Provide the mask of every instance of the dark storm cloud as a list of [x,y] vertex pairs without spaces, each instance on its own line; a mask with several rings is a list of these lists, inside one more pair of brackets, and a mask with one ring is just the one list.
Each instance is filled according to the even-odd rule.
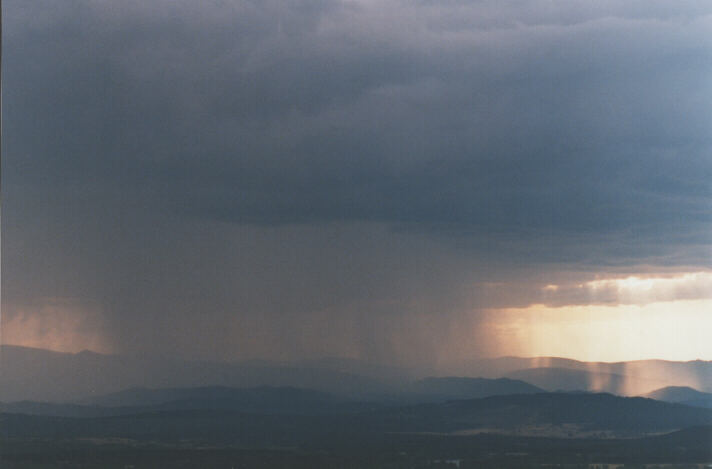
[[[4,294],[9,301],[38,297],[88,298],[101,303],[115,348],[156,348],[179,344],[191,353],[230,355],[244,350],[231,342],[237,334],[253,352],[263,346],[285,353],[346,348],[348,353],[396,354],[387,338],[402,333],[401,344],[428,342],[424,356],[479,307],[524,306],[541,298],[541,288],[557,276],[543,263],[558,262],[580,271],[636,265],[710,268],[712,76],[712,7],[699,2],[341,2],[325,1],[146,2],[7,2],[4,9],[3,100]],[[332,332],[330,345],[312,339],[325,327]],[[410,323],[396,314],[421,318]]]
[[536,2],[519,5],[461,2],[412,6],[390,2],[376,5],[334,2],[241,2],[198,5],[157,2],[120,7],[108,2],[77,2],[73,8],[12,4],[8,7],[6,123],[8,153],[25,156],[8,162],[7,171],[21,179],[47,180],[51,183],[102,181],[109,190],[143,190],[162,208],[239,223],[298,223],[361,220],[480,232],[518,233],[522,238],[544,230],[559,233],[611,234],[626,231],[647,240],[662,230],[667,235],[700,232],[710,224],[710,87],[708,83],[712,53],[708,13],[697,4],[673,9],[667,4],[547,8]]

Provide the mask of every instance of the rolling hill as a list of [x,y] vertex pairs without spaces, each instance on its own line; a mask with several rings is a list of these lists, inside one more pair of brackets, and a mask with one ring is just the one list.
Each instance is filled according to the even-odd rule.
[[662,388],[648,394],[647,397],[658,400],[667,402],[678,403],[697,407],[712,408],[712,393],[707,393],[699,391],[690,387],[674,386]]
[[465,399],[480,398],[498,395],[525,394],[545,392],[544,390],[526,382],[519,380],[504,378],[493,379],[460,377],[428,377],[413,383],[409,389],[412,392],[431,396],[438,399]]

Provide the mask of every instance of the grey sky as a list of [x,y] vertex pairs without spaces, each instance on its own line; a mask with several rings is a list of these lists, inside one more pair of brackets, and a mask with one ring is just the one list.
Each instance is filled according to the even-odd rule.
[[[3,36],[3,301],[8,318],[42,298],[68,298],[91,305],[112,348],[226,357],[255,354],[264,348],[283,354],[339,354],[344,343],[349,354],[389,355],[395,327],[407,351],[444,341],[469,312],[492,307],[521,306],[542,301],[541,286],[554,282],[583,282],[600,272],[709,270],[712,220],[712,5],[699,2],[304,1],[211,2],[5,1]],[[587,301],[572,288],[553,303]],[[324,329],[334,333],[330,341],[319,337]],[[481,353],[485,347],[474,344],[467,353]]]

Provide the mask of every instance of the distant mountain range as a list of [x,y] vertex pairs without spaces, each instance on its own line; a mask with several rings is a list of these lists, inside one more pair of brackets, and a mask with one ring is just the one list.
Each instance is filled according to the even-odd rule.
[[[520,467],[525,460],[537,467],[554,462],[581,465],[604,459],[634,464],[709,461],[712,456],[709,440],[712,430],[709,385],[710,363],[653,361],[603,364],[553,358],[532,359],[510,358],[481,360],[460,375],[418,378],[411,371],[347,359],[330,359],[283,363],[257,361],[228,363],[83,353],[69,354],[4,345],[0,358],[0,407],[0,446],[3,450],[3,468],[45,467],[47,461],[65,461],[75,467],[157,467],[260,467],[269,459],[272,467],[438,467],[461,458],[481,468]],[[645,390],[647,397],[622,397]]]
[[595,392],[606,392],[621,395],[637,395],[640,389],[654,389],[665,385],[667,381],[647,380],[617,374],[604,372],[597,372],[575,369],[552,367],[547,368],[534,368],[515,371],[507,374],[509,378],[525,381],[549,391],[570,391],[583,390]]
[[507,379],[461,378],[427,378],[402,389],[401,393],[376,395],[360,399],[303,388],[263,386],[248,388],[238,388],[222,386],[205,386],[190,388],[169,388],[153,389],[138,387],[87,398],[71,403],[61,403],[26,401],[0,403],[0,412],[69,417],[95,417],[125,415],[157,411],[215,409],[245,412],[270,413],[313,414],[355,412],[370,409],[426,403],[443,402],[456,399],[470,399],[497,395],[528,394],[544,391],[524,382]]
[[684,362],[660,360],[642,360],[610,363],[604,362],[585,362],[564,358],[548,357],[523,358],[519,357],[499,357],[501,358],[481,359],[461,364],[457,368],[458,374],[491,378],[506,377],[523,380],[548,390],[573,390],[602,391],[625,395],[644,395],[657,389],[668,386],[688,386],[706,392],[712,392],[712,361],[697,360]]
[[257,386],[289,386],[312,389],[350,396],[390,393],[396,386],[406,382],[402,376],[386,376],[370,377],[344,371],[342,362],[339,369],[308,364],[288,364],[265,362],[215,362],[100,354],[86,351],[74,354],[15,346],[3,345],[0,350],[0,401],[72,401],[119,391],[133,387],[162,388],[174,388],[204,386],[252,387]]
[[478,360],[460,366],[459,378],[441,377],[418,380],[414,371],[355,360],[335,358],[284,363],[262,361],[230,362],[195,361],[172,358],[156,358],[128,355],[108,355],[85,351],[75,354],[5,345],[0,348],[0,401],[9,402],[21,400],[84,403],[92,402],[90,398],[117,392],[130,388],[176,389],[206,386],[243,388],[261,386],[306,388],[359,400],[375,400],[390,396],[392,401],[413,403],[541,391],[577,391],[608,392],[620,395],[643,395],[667,386],[690,386],[705,392],[712,392],[712,361],[677,362],[650,360],[615,363],[590,363],[560,358],[526,358],[508,357]]

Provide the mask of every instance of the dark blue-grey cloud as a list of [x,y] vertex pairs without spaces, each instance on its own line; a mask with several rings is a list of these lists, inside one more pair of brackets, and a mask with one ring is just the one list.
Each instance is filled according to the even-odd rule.
[[[352,1],[117,2],[87,0],[61,3],[8,1],[4,7],[3,87],[4,293],[20,302],[32,297],[88,298],[102,303],[118,344],[150,347],[153,330],[170,328],[180,344],[192,341],[182,327],[216,338],[227,318],[282,314],[284,336],[307,314],[331,314],[356,328],[357,318],[412,312],[440,314],[444,325],[479,307],[531,304],[557,270],[591,272],[597,269],[710,269],[712,203],[712,7],[699,2],[624,2]],[[362,349],[378,348],[377,325],[363,325],[372,337]],[[509,294],[493,293],[482,282],[507,282]],[[201,324],[191,319],[199,309],[210,319]]]
[[103,181],[116,190],[144,190],[160,208],[239,223],[304,223],[343,220],[360,220],[428,226],[459,226],[462,230],[527,232],[544,229],[564,233],[656,232],[706,229],[710,221],[710,88],[707,81],[712,55],[708,12],[693,4],[679,13],[662,3],[641,15],[637,7],[546,8],[536,2],[520,6],[459,2],[441,5],[369,4],[328,2],[206,4],[200,7],[160,2],[123,8],[104,2],[83,2],[62,11],[45,4],[47,19],[23,21],[41,6],[8,6],[5,108],[9,181],[52,183]]

